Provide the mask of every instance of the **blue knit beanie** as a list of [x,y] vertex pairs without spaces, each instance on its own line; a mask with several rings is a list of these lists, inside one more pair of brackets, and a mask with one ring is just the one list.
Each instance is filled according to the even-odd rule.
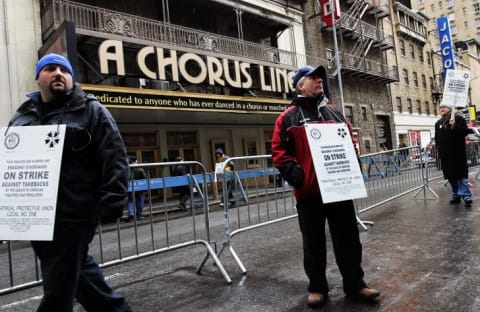
[[68,59],[61,55],[53,53],[49,53],[51,54],[47,54],[40,59],[37,63],[36,67],[35,80],[38,79],[39,74],[43,67],[50,64],[54,64],[59,65],[64,67],[68,70],[72,77],[72,79],[74,79],[74,75],[73,71],[72,66]]

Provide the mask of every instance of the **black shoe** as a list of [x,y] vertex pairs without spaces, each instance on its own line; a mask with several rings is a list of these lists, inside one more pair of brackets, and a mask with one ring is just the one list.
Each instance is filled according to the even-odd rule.
[[451,204],[456,204],[460,203],[461,199],[460,196],[453,196],[449,202]]
[[133,215],[129,215],[122,221],[127,222],[131,222],[129,221],[133,220],[134,216]]
[[380,291],[377,290],[372,288],[366,287],[365,287],[356,292],[350,293],[346,295],[349,299],[361,301],[373,301],[381,295]]
[[327,295],[320,293],[309,293],[308,297],[307,298],[307,305],[311,308],[319,308],[325,304],[327,300]]
[[467,207],[471,207],[472,205],[472,199],[470,197],[466,197],[464,198],[465,206]]

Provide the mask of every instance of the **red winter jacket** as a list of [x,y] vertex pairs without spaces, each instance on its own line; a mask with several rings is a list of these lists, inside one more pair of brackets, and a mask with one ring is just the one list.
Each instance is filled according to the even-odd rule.
[[307,97],[297,97],[292,103],[276,120],[272,140],[272,157],[274,166],[278,169],[287,182],[294,187],[294,194],[297,199],[311,198],[320,196],[319,186],[317,180],[306,133],[304,127],[305,123],[335,123],[346,122],[355,147],[356,140],[352,135],[351,125],[331,103],[320,107],[318,111],[318,99]]

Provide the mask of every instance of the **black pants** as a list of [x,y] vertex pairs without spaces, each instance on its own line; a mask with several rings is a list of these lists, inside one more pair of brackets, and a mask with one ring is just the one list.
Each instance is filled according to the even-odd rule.
[[94,237],[96,225],[70,224],[56,224],[53,241],[31,241],[32,246],[40,261],[42,273],[44,295],[37,311],[60,312],[72,312],[74,297],[88,312],[131,311],[129,305],[123,297],[113,292],[106,282],[98,265],[92,257],[88,255],[88,246]]
[[363,280],[364,273],[361,267],[362,251],[353,202],[347,201],[325,204],[322,203],[321,198],[315,198],[313,199],[305,199],[297,201],[297,206],[300,228],[302,233],[304,258],[304,267],[310,283],[307,291],[311,292],[327,294],[329,290],[328,283],[326,276],[326,268],[327,262],[326,249],[325,221],[328,221],[329,229],[332,239],[333,247],[337,264],[343,279],[343,288],[345,293],[350,293],[355,292],[366,286]]

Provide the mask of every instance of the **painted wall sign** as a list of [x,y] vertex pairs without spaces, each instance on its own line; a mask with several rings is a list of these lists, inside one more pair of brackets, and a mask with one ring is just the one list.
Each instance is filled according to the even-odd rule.
[[[252,73],[257,73],[259,77],[255,77],[255,81],[259,81],[259,88],[264,91],[287,93],[294,90],[291,81],[295,71],[283,68],[250,63],[226,58],[199,55],[195,53],[173,50],[150,46],[145,46],[136,52],[136,63],[141,73],[147,78],[157,80],[167,80],[177,82],[183,80],[193,84],[207,83],[211,85],[227,86],[244,89],[252,88],[254,79]],[[121,76],[126,76],[125,54],[123,42],[119,40],[104,40],[98,48],[100,71],[104,75],[115,74]],[[154,68],[150,64],[156,64]],[[171,75],[167,78],[167,72]],[[110,70],[116,69],[114,73]],[[255,66],[256,70],[252,70]]]
[[439,35],[443,71],[445,73],[447,69],[455,69],[454,51],[451,35],[449,21],[447,17],[441,17],[437,19],[437,23]]

